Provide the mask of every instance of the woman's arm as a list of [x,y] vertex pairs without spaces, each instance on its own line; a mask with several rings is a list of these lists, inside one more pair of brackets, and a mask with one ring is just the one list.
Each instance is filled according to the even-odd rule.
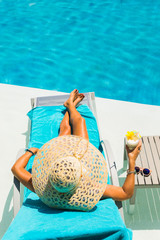
[[[128,174],[122,187],[119,187],[111,185],[107,185],[107,186],[103,195],[102,200],[103,198],[107,198],[109,197],[114,199],[115,200],[120,201],[125,200],[131,198],[134,193],[135,178],[135,174],[133,173],[129,173],[131,174]],[[129,172],[135,171],[135,163],[136,159],[140,152],[142,144],[141,140],[140,140],[138,145],[137,146],[134,150],[130,151],[128,147],[126,145],[128,155],[129,163]]]
[[[12,167],[11,170],[15,177],[25,186],[29,189],[34,192],[34,189],[32,183],[32,177],[31,173],[30,173],[26,170],[25,169],[26,166],[29,160],[32,155],[33,154],[27,151],[26,152],[26,153],[21,156],[15,163]],[[35,154],[37,153],[38,149],[39,148],[32,148],[28,149],[30,150]]]

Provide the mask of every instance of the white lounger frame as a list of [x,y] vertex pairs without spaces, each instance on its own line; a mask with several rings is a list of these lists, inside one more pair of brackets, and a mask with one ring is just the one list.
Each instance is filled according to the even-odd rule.
[[[117,173],[116,165],[111,147],[108,141],[106,140],[102,140],[100,135],[101,143],[101,145],[104,151],[105,157],[107,161],[108,165],[108,169],[110,174],[112,184],[116,186],[119,186],[118,174]],[[31,104],[33,109],[34,108],[40,106],[54,106],[61,105],[65,102],[64,101],[68,99],[69,95],[68,94],[64,95],[42,97],[38,97],[33,99],[31,99]],[[14,216],[15,217],[18,212],[20,208],[20,183],[14,176],[14,194],[13,198]],[[95,100],[95,96],[94,92],[90,92],[88,93],[84,93],[85,97],[81,103],[78,105],[87,104],[88,106],[91,110],[96,118],[98,125],[98,123]],[[117,202],[116,200],[116,205],[118,206],[122,219],[124,220],[123,208],[122,207],[122,202]],[[17,159],[21,154],[22,156],[22,152],[20,153],[17,155]]]

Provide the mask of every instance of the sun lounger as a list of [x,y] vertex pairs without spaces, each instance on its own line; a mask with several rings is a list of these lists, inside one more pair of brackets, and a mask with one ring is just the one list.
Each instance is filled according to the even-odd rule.
[[[160,187],[160,176],[159,171],[160,173],[160,137],[158,136],[143,136],[142,139],[142,148],[140,153],[136,161],[136,165],[143,168],[148,168],[152,171],[150,176],[146,177],[142,176],[141,174],[135,175],[135,189],[134,194],[130,200],[129,214],[133,214],[134,212],[136,196],[137,189],[144,188],[155,188]],[[124,158],[125,161],[129,159],[127,159],[126,148]],[[123,164],[126,165],[126,164],[127,163]]]
[[[120,207],[121,216],[113,200],[111,199],[105,199],[100,201],[92,211],[88,212],[83,212],[52,209],[44,205],[36,194],[25,188],[23,204],[19,212],[20,203],[19,196],[20,183],[14,178],[15,187],[14,188],[14,215],[17,215],[2,240],[9,239],[65,239],[132,239],[132,234],[130,230],[126,228],[122,220],[123,214],[122,204],[120,202]],[[57,136],[60,123],[64,115],[65,109],[62,104],[67,98],[68,98],[68,95],[36,98],[31,100],[33,109],[28,114],[31,120],[31,127],[29,147],[40,147],[52,138]],[[84,99],[78,108],[78,110],[84,118],[85,118],[90,142],[105,154],[108,164],[111,178],[111,182],[115,185],[119,185],[116,167],[111,149],[108,141],[100,141],[97,124],[95,116],[97,119],[94,93],[86,93]],[[31,172],[34,156],[32,156],[27,166],[27,170]],[[110,183],[110,179],[108,179],[108,183]]]

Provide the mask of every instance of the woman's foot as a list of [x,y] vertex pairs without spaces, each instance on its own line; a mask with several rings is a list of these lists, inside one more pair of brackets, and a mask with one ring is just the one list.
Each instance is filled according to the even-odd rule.
[[74,89],[70,94],[70,96],[68,100],[66,101],[65,101],[64,105],[67,109],[69,106],[75,106],[76,107],[78,103],[80,103],[83,99],[85,97],[84,94],[80,93],[79,93],[77,89]]
[[77,96],[77,97],[74,101],[74,106],[77,106],[78,102],[79,103],[84,99],[85,95],[81,93],[80,92]]
[[72,105],[74,106],[74,102],[77,98],[78,94],[79,93],[77,89],[75,89],[70,93],[70,97],[68,98],[69,99],[64,102],[64,106],[67,108]]

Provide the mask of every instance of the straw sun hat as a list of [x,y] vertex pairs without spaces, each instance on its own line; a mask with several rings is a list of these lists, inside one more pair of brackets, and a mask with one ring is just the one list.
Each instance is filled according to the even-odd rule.
[[42,201],[43,202],[50,207],[62,209],[69,209],[87,211],[91,210],[95,206],[102,196],[105,190],[107,182],[107,169],[106,162],[101,152],[85,139],[77,136],[69,135],[71,136],[63,136],[55,138],[51,140],[42,146],[37,153],[35,157],[32,169],[32,181],[35,191]]

